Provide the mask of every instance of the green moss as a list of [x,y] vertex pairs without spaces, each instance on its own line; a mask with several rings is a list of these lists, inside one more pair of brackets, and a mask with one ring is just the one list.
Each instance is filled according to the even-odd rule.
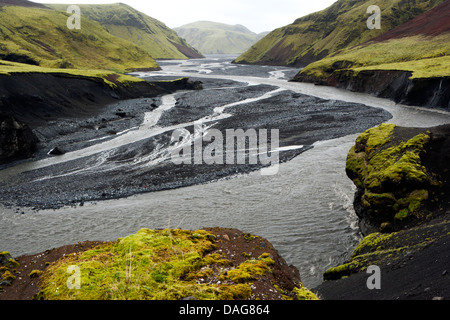
[[239,265],[238,267],[227,272],[227,277],[234,282],[238,283],[242,283],[257,279],[256,276],[262,276],[268,272],[272,272],[268,265],[270,263],[260,260],[247,260]]
[[397,261],[402,262],[406,253],[412,253],[422,249],[431,242],[436,241],[447,235],[450,222],[444,221],[434,224],[424,225],[413,228],[387,234],[379,233],[373,233],[365,237],[355,249],[350,259],[342,265],[327,270],[324,274],[324,280],[336,280],[350,275],[354,273],[363,272],[371,265],[376,265],[380,266],[388,264],[394,265]]
[[324,280],[328,281],[329,280],[337,280],[350,275],[353,273],[355,273],[365,270],[363,269],[368,267],[367,266],[366,260],[358,258],[356,258],[352,259],[352,261],[336,267],[328,269],[324,274]]
[[425,201],[429,199],[429,194],[428,190],[415,190],[409,195],[408,200],[408,208],[410,212],[415,212],[420,209],[424,202]]
[[0,266],[1,266],[7,269],[10,268],[15,268],[19,266],[20,264],[12,258],[11,254],[9,252],[5,251],[1,252],[0,253]]
[[252,255],[248,253],[244,252],[240,255],[244,257],[244,258],[248,258],[247,259],[252,257]]
[[294,288],[293,292],[296,296],[298,300],[319,300],[319,298],[311,291],[302,286]]
[[418,35],[389,40],[379,43],[368,43],[348,49],[313,63],[304,68],[300,73],[301,76],[307,76],[325,80],[332,75],[338,78],[342,76],[357,78],[361,71],[388,70],[399,70],[407,72],[412,72],[412,79],[418,78],[446,77],[450,76],[450,43],[447,35],[432,36],[428,37]]
[[274,261],[272,256],[268,253],[264,253],[258,257],[258,260],[260,260],[264,262],[268,265],[274,265],[275,263],[275,261]]
[[[199,299],[213,299],[218,297],[220,291],[213,285],[201,285],[194,281],[200,276],[205,276],[205,271],[200,269],[209,263],[204,259],[205,255],[216,248],[213,242],[207,238],[209,232],[198,230],[194,232],[179,230],[170,230],[156,231],[144,229],[137,233],[75,256],[68,257],[49,267],[47,271],[41,277],[42,282],[40,298],[53,300],[60,299],[71,299],[92,300],[121,299],[176,300],[190,296],[194,296]],[[69,265],[77,265],[81,271],[81,290],[69,290],[65,284],[68,278],[66,271]],[[197,272],[201,273],[196,277],[192,274]]]
[[346,167],[347,174],[353,181],[357,187],[363,190],[362,201],[363,206],[374,214],[390,215],[392,220],[402,221],[411,216],[419,217],[421,209],[429,197],[429,189],[441,184],[428,170],[422,163],[422,156],[426,151],[426,147],[430,140],[430,135],[426,133],[421,133],[406,141],[399,141],[393,142],[392,139],[396,125],[383,124],[378,127],[366,131],[358,137],[354,147],[349,151]]
[[249,284],[239,284],[235,285],[224,285],[220,287],[219,292],[219,299],[222,300],[245,300],[250,298],[252,293],[252,292],[251,288]]
[[43,271],[39,270],[33,270],[29,275],[30,278],[36,278],[40,277],[43,273]]
[[409,209],[404,209],[400,211],[395,215],[395,219],[401,221],[405,220],[406,219],[410,216],[410,212]]
[[15,280],[17,278],[9,271],[5,271],[2,276],[2,280],[5,281]]
[[[217,251],[216,236],[204,230],[189,231],[183,230],[156,230],[142,229],[137,233],[99,246],[88,251],[65,257],[49,266],[40,277],[40,291],[37,299],[60,300],[178,300],[188,297],[194,297],[199,300],[236,299],[249,299],[252,294],[251,282],[273,271],[271,267],[275,262],[269,253],[262,254],[256,259],[247,260],[236,266],[222,254]],[[70,276],[67,272],[69,266],[77,266],[80,271],[81,289],[71,291],[67,286],[67,281]]]
[[250,241],[252,241],[259,238],[258,236],[247,233],[245,234],[243,235],[245,236],[243,236],[245,240]]

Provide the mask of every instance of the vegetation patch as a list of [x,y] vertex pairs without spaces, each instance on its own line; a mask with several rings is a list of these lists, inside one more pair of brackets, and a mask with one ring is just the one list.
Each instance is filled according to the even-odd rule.
[[426,154],[426,147],[431,138],[428,132],[420,133],[411,138],[407,138],[403,141],[399,140],[394,133],[397,127],[391,124],[384,124],[360,134],[354,147],[352,147],[348,155],[346,168],[347,174],[362,192],[361,203],[374,222],[379,224],[405,221],[411,218],[422,218],[422,209],[424,204],[429,198],[429,190],[441,185],[439,179],[423,165],[422,157]]
[[[324,10],[299,18],[291,24],[274,30],[254,45],[246,52],[236,59],[236,63],[244,63],[286,65],[298,67],[303,67],[322,58],[327,58],[325,63],[310,65],[302,71],[309,74],[313,72],[318,76],[325,76],[336,61],[351,61],[358,64],[357,57],[366,60],[388,59],[395,55],[399,57],[404,51],[396,52],[404,48],[400,46],[389,52],[387,48],[383,49],[384,54],[369,50],[350,56],[343,56],[349,52],[355,52],[350,49],[366,42],[393,29],[441,4],[444,0],[435,1],[369,0],[354,1],[350,0],[339,0]],[[370,16],[367,12],[368,7],[375,4],[381,9],[382,23],[382,29],[367,30],[367,20]],[[413,54],[420,49],[415,45],[407,49]],[[445,24],[446,17],[441,17],[441,23]],[[390,46],[391,50],[395,45]],[[430,51],[431,55],[435,51]]]
[[[189,231],[181,230],[156,230],[142,229],[137,233],[113,242],[102,244],[90,250],[66,256],[49,266],[40,277],[40,292],[35,298],[49,300],[176,300],[191,298],[200,300],[235,299],[251,299],[255,297],[254,283],[272,273],[276,263],[270,253],[263,253],[257,258],[244,259],[238,263],[232,260],[219,248],[221,243],[215,234],[204,230]],[[71,290],[67,284],[71,273],[67,271],[74,266],[80,271],[80,289]],[[301,286],[297,286],[288,292],[289,298],[295,298],[301,293],[292,290],[302,290],[302,297],[309,298],[315,296]],[[271,281],[261,281],[266,284]]]
[[374,265],[383,266],[390,265],[394,268],[399,263],[408,258],[411,254],[420,250],[432,243],[448,235],[448,231],[450,227],[450,223],[446,220],[427,225],[421,226],[388,234],[378,233],[374,233],[366,236],[354,251],[349,261],[342,265],[327,270],[324,274],[324,280],[335,280],[350,276],[351,274],[366,271],[369,266]]
[[66,12],[62,12],[52,9],[46,9],[30,7],[6,6],[0,9],[0,19],[2,23],[0,27],[0,56],[11,57],[19,57],[20,60],[12,59],[19,62],[30,62],[34,65],[38,64],[43,67],[60,68],[120,70],[122,72],[139,68],[156,69],[158,65],[148,52],[130,41],[114,36],[98,23],[89,19],[83,19],[81,30],[68,30],[67,25],[67,20],[69,16]]
[[377,43],[370,43],[347,49],[316,62],[310,64],[301,71],[300,76],[326,80],[334,74],[345,71],[349,72],[353,78],[357,78],[360,71],[377,70],[398,70],[412,73],[411,79],[421,78],[444,77],[450,77],[450,43],[448,40],[448,34],[437,36],[427,36],[419,35],[390,40]]
[[11,76],[15,74],[28,73],[56,74],[70,77],[87,78],[96,79],[104,82],[111,87],[124,86],[128,86],[134,83],[145,82],[145,80],[132,76],[108,70],[98,70],[94,69],[90,70],[78,69],[61,69],[49,68],[13,62],[2,61],[0,64],[0,75],[6,75]]

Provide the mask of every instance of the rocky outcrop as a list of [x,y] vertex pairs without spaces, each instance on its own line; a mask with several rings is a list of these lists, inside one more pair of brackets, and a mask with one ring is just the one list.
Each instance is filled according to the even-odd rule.
[[29,126],[19,122],[13,117],[0,113],[0,165],[10,161],[30,157],[36,150],[38,140],[37,138]]
[[393,70],[371,70],[356,72],[349,70],[335,70],[328,78],[324,79],[299,73],[292,81],[305,82],[311,82],[320,85],[333,86],[356,92],[361,92],[388,99],[401,104],[445,109],[450,110],[450,77],[422,78],[411,78],[412,72]]
[[354,147],[349,152],[346,169],[348,175],[358,188],[355,198],[355,209],[361,220],[361,228],[364,235],[376,231],[395,231],[424,221],[437,214],[436,208],[443,210],[448,206],[448,202],[442,194],[448,189],[448,169],[442,166],[449,163],[448,145],[450,140],[450,125],[426,129],[416,128],[406,128],[398,127],[392,124],[384,124],[369,130],[359,136]]
[[[358,188],[355,198],[354,207],[359,218],[361,231],[365,237],[344,264],[327,270],[324,275],[325,283],[314,290],[325,299],[450,299],[450,277],[448,277],[450,234],[449,170],[450,156],[450,125],[428,128],[403,128],[388,123],[367,131],[358,137],[355,146],[349,151],[346,172]],[[371,290],[365,285],[369,276],[366,271],[372,266],[379,267],[382,284],[382,290]]]

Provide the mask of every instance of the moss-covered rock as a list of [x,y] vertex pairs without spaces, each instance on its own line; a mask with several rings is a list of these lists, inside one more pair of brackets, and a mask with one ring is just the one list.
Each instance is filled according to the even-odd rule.
[[400,128],[392,124],[383,124],[365,132],[358,137],[354,147],[352,147],[348,155],[346,169],[347,174],[353,181],[358,188],[355,205],[358,216],[363,220],[365,227],[362,233],[366,234],[371,231],[380,231],[388,226],[397,230],[409,222],[422,220],[428,215],[424,205],[430,198],[430,191],[442,186],[439,175],[429,168],[424,160],[432,136],[431,132],[425,129],[412,129]]
[[[273,248],[266,245],[264,249],[257,246],[264,240],[258,237],[250,238],[245,233],[231,237],[217,234],[204,230],[189,231],[183,230],[157,230],[142,229],[138,233],[107,243],[102,244],[90,250],[66,256],[49,266],[40,278],[38,299],[57,300],[179,300],[189,298],[201,300],[262,299],[265,294],[259,295],[253,291],[269,284],[270,291],[266,288],[264,292],[276,293],[278,287],[284,292],[278,296],[292,299],[308,299],[316,296],[304,288],[295,274],[291,274],[285,263],[276,253]],[[239,246],[243,249],[251,249],[256,258],[246,257],[231,250]],[[72,280],[79,285],[75,291],[67,283]]]

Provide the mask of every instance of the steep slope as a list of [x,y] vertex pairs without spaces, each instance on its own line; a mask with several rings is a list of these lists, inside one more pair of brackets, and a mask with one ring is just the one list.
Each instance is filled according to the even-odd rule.
[[[176,32],[169,28],[163,23],[138,11],[127,5],[120,3],[118,4],[94,5],[79,5],[83,16],[98,22],[104,27],[113,35],[130,41],[142,48],[147,52],[155,59],[176,59],[199,58],[203,56],[188,44],[176,34]],[[67,5],[47,5],[50,7],[63,11],[67,10]]]
[[26,0],[1,0],[0,3],[0,7],[4,6],[5,5],[11,5],[20,6],[29,7],[46,8],[46,6],[42,4],[37,3]]
[[[28,6],[13,6],[6,4],[0,8],[0,59],[54,68],[99,69],[113,69],[119,71],[141,68],[154,69],[159,67],[149,53],[131,42],[116,37],[111,34],[97,22],[83,18],[81,30],[70,30],[67,26],[68,14],[53,9]],[[28,2],[21,1],[17,3],[28,5]]]
[[[283,65],[301,67],[344,49],[360,44],[388,31],[429,10],[445,1],[443,0],[339,0],[327,9],[298,19],[292,24],[275,30],[258,42],[249,50],[235,60],[236,63],[241,63],[275,65]],[[368,30],[367,21],[370,16],[367,12],[368,6],[375,5],[380,7],[382,20],[381,29]]]
[[200,21],[182,26],[174,29],[180,37],[184,38],[190,44],[204,54],[240,54],[244,52],[260,39],[260,36],[241,25],[231,25],[207,21]]
[[389,98],[397,102],[442,108],[446,109],[450,108],[450,23],[450,1],[446,1],[433,9],[384,34],[358,46],[345,50],[338,54],[310,64],[295,77],[295,81],[306,81],[341,87],[356,91],[362,91]]

